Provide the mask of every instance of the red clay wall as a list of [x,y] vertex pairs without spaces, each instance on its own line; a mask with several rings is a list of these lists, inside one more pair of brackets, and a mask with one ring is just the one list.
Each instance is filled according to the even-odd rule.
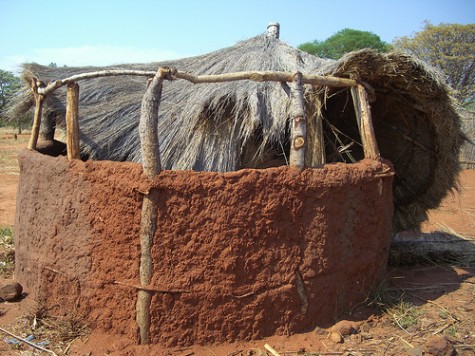
[[50,308],[80,314],[100,328],[136,338],[135,307],[137,290],[133,286],[139,284],[139,233],[142,193],[151,188],[159,190],[158,228],[153,247],[154,273],[151,288],[173,292],[156,293],[152,300],[152,341],[167,346],[260,338],[274,334],[300,332],[333,321],[354,304],[363,300],[371,289],[381,282],[385,269],[390,240],[392,209],[392,178],[377,176],[389,166],[373,161],[364,161],[353,165],[333,164],[320,169],[308,169],[301,172],[285,167],[224,173],[164,171],[152,184],[144,177],[138,164],[101,161],[69,162],[64,158],[53,158],[24,150],[19,156],[21,169],[15,227],[17,249],[16,278],[31,295]]

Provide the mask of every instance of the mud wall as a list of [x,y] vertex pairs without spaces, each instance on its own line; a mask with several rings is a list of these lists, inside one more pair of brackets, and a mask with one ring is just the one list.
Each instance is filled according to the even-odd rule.
[[54,158],[24,150],[19,157],[21,169],[15,226],[16,250],[16,278],[32,296],[54,312],[78,313],[95,326],[136,339],[135,307],[139,274],[139,234],[142,194],[150,189],[159,190],[158,227],[153,246],[154,274],[150,288],[157,290],[152,300],[152,341],[168,346],[261,338],[272,334],[301,332],[335,320],[354,304],[363,300],[371,289],[381,282],[385,270],[391,233],[392,203],[392,177],[380,173],[390,167],[371,160],[352,165],[334,164],[301,172],[285,167],[224,173],[180,171],[164,171],[152,182],[147,181],[138,164],[101,161],[68,161],[62,157]]

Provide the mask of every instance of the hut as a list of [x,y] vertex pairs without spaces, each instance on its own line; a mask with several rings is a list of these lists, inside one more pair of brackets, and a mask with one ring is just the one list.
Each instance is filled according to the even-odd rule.
[[[458,114],[449,89],[439,74],[417,59],[402,53],[381,54],[369,49],[351,53],[336,61],[318,58],[288,46],[270,31],[230,47],[200,56],[158,63],[113,66],[100,69],[124,69],[153,70],[160,66],[180,68],[196,75],[201,75],[248,71],[277,71],[310,73],[356,79],[370,85],[372,98],[372,113],[377,141],[382,157],[391,161],[395,168],[393,228],[395,232],[410,229],[417,229],[427,216],[426,211],[437,207],[441,200],[451,188],[455,187],[459,168],[458,152],[463,141]],[[176,81],[168,84],[162,98],[158,128],[163,169],[227,172],[247,168],[262,168],[285,165],[289,155],[288,98],[285,89],[278,83],[252,81],[194,85],[186,81]],[[143,80],[132,77],[108,77],[85,81],[81,85],[79,126],[82,156],[97,160],[130,161],[137,162],[141,161],[138,127],[141,99],[145,88]],[[323,120],[326,162],[355,162],[363,158],[361,141],[354,117],[354,112],[349,89],[334,89],[306,86],[305,93],[308,124],[314,127],[318,116]],[[27,85],[9,111],[11,116],[18,115],[31,107],[34,103],[29,86],[33,77],[45,83],[79,73],[99,70],[95,67],[77,68],[72,67],[56,68],[27,63],[24,67],[23,77]],[[65,107],[64,88],[56,94],[47,96],[41,135],[49,141],[55,124],[61,125],[64,121]],[[312,149],[307,151],[308,166],[313,166]]]
[[[350,88],[305,85],[303,93],[307,130],[306,162],[308,170],[287,169],[290,147],[290,122],[289,87],[285,82],[245,81],[195,85],[181,79],[164,84],[157,128],[163,172],[149,180],[135,162],[141,162],[139,120],[146,83],[134,77],[102,77],[80,83],[79,124],[81,153],[87,161],[55,159],[24,151],[20,156],[21,172],[17,208],[17,275],[35,289],[35,296],[54,301],[50,306],[73,307],[101,327],[135,336],[135,311],[142,341],[171,345],[259,338],[282,332],[301,332],[331,321],[360,301],[383,279],[392,231],[417,228],[430,208],[436,207],[447,191],[454,187],[459,168],[458,155],[463,137],[458,116],[447,87],[436,73],[412,57],[401,54],[382,54],[369,50],[354,52],[337,61],[321,59],[292,48],[280,40],[273,24],[268,32],[211,54],[168,62],[117,66],[105,68],[156,71],[157,67],[172,67],[198,75],[256,71],[273,71],[333,76],[358,81],[369,92],[375,135],[383,159],[366,159]],[[27,86],[9,111],[15,115],[34,105],[29,83],[45,83],[99,68],[51,68],[28,63],[23,74]],[[61,125],[67,107],[62,89],[45,98],[41,138],[52,141],[54,125]],[[144,232],[138,221],[156,225],[145,248],[136,241]],[[142,280],[143,261],[152,257],[153,275]],[[139,210],[151,201],[155,203],[153,218],[141,217]],[[138,316],[145,308],[148,318],[144,322]],[[320,129],[325,141],[317,150]]]

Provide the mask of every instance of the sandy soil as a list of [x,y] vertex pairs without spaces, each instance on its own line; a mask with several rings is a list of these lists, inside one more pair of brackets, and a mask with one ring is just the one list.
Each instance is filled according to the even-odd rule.
[[475,170],[466,170],[459,176],[460,192],[454,192],[446,197],[439,208],[430,212],[429,219],[423,226],[422,230],[426,232],[441,231],[452,233],[459,234],[465,237],[475,238]]
[[[455,350],[459,355],[475,355],[475,321],[474,317],[475,299],[475,265],[444,265],[431,263],[424,265],[390,268],[385,284],[378,293],[371,296],[367,302],[357,306],[345,319],[357,321],[359,331],[342,339],[331,334],[331,329],[318,329],[312,332],[292,335],[278,335],[258,341],[167,349],[160,346],[147,347],[134,345],[127,339],[92,331],[82,338],[71,343],[51,344],[46,347],[60,354],[85,355],[272,355],[264,346],[269,345],[282,355],[314,355],[318,354],[349,355],[448,355]],[[443,231],[475,240],[475,171],[463,171],[460,177],[462,192],[447,196],[438,210],[431,212],[429,221],[422,226],[424,232]],[[27,296],[22,301],[9,303],[0,303],[0,327],[24,335],[36,333],[32,329],[32,316],[39,306]],[[18,173],[17,168],[3,162],[0,171],[0,226],[13,225]],[[3,342],[3,334],[0,343],[0,355],[17,355],[32,349],[27,346],[16,347]],[[0,152],[17,149],[18,143],[0,140]],[[2,277],[0,285],[9,280]]]

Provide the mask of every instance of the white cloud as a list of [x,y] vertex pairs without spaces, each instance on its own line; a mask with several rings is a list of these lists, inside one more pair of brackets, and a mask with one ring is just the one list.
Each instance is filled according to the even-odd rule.
[[6,70],[17,71],[20,64],[28,62],[36,62],[40,64],[47,65],[52,62],[56,63],[59,66],[86,66],[91,65],[96,66],[100,66],[129,63],[144,63],[175,59],[185,57],[173,51],[156,49],[142,49],[124,46],[88,46],[57,48],[45,48],[33,49],[23,54],[7,56],[0,58],[0,68]]

